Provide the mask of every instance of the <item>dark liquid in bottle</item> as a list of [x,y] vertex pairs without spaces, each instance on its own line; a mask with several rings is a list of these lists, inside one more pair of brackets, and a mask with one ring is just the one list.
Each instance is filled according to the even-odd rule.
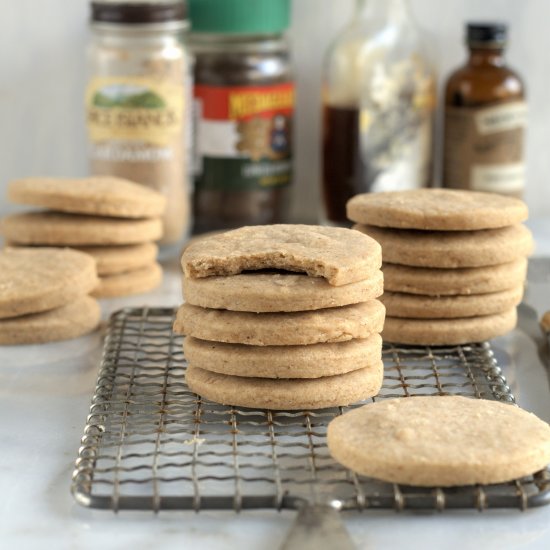
[[329,221],[338,225],[349,225],[346,214],[346,203],[355,194],[367,191],[365,181],[364,166],[361,159],[359,137],[359,109],[325,105],[324,110],[323,170],[323,192],[326,216]]

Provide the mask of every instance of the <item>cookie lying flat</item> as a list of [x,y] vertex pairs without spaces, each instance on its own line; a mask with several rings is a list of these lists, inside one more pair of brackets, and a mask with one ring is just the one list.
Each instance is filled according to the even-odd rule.
[[356,409],[334,419],[328,426],[327,441],[332,456],[343,465],[360,474],[394,483],[419,486],[438,486],[443,487],[507,482],[537,472],[550,463],[550,426],[532,414],[513,405],[500,402],[456,396],[419,396],[408,398],[385,400]]
[[162,280],[162,268],[157,262],[153,264],[128,272],[100,277],[98,286],[93,290],[92,295],[97,298],[105,298],[125,296],[148,292],[159,286]]
[[174,326],[175,332],[204,340],[258,346],[303,345],[332,342],[341,342],[359,338],[366,338],[372,334],[381,332],[384,324],[385,308],[377,299],[368,302],[348,306],[312,311],[288,313],[253,313],[211,309],[185,304],[179,308]]
[[381,387],[383,375],[383,366],[380,360],[376,367],[358,370],[345,374],[321,378],[293,380],[237,377],[207,371],[190,365],[186,373],[186,382],[191,390],[204,398],[223,404],[253,408],[283,410],[315,409],[347,405],[376,395]]
[[344,228],[281,224],[275,225],[244,227],[200,240],[186,249],[182,257],[182,264],[185,275],[190,278],[197,278],[235,275],[248,270],[278,269],[296,272],[303,272],[313,277],[324,277],[331,285],[339,286],[369,278],[381,265],[381,248],[374,240]]
[[155,262],[159,248],[154,243],[148,242],[144,243],[131,245],[105,246],[95,246],[77,247],[77,249],[92,256],[96,260],[98,274],[101,276],[118,274],[135,270],[142,267],[149,266]]
[[95,263],[92,258],[80,252],[67,249],[43,248],[37,249],[29,248],[11,249],[0,250],[0,318],[13,317],[30,313],[37,313],[65,305],[90,292],[98,284]]
[[488,294],[461,296],[445,296],[439,297],[389,292],[385,292],[380,299],[386,307],[388,316],[405,318],[452,319],[495,314],[505,312],[520,303],[523,295],[523,284],[515,288]]
[[402,266],[388,263],[383,265],[384,279],[384,287],[386,291],[400,292],[433,296],[481,294],[500,291],[517,287],[525,281],[527,270],[527,261],[524,257],[514,261],[493,266],[470,268],[442,269]]
[[55,245],[59,246],[82,245],[99,245],[132,244],[158,240],[162,235],[162,224],[160,219],[142,219],[130,220],[102,217],[67,214],[55,212],[31,212],[8,216],[2,220],[1,226],[2,232],[6,239],[14,243],[34,245]]
[[382,339],[379,334],[374,334],[365,339],[358,339],[335,343],[321,343],[304,346],[300,345],[290,346],[254,346],[239,344],[230,344],[201,340],[188,336],[184,341],[184,354],[190,364],[212,372],[242,377],[276,378],[280,379],[317,378],[342,374],[360,369],[372,368],[380,363],[381,355]]
[[533,250],[533,239],[529,230],[524,225],[517,225],[496,229],[473,231],[439,232],[378,228],[380,227],[356,225],[354,229],[366,233],[382,245],[384,262],[402,265],[441,268],[478,267],[496,265],[527,257]]
[[314,310],[337,307],[369,301],[381,295],[383,291],[383,273],[378,269],[366,280],[341,286],[332,286],[323,277],[311,277],[299,274],[277,273],[252,273],[240,274],[229,277],[210,277],[198,279],[183,278],[183,294],[188,303],[205,308],[252,312],[290,312]]
[[521,223],[528,218],[528,210],[526,204],[521,200],[496,194],[460,190],[440,189],[416,189],[404,191],[372,193],[356,195],[347,203],[347,214],[349,219],[359,223],[383,227],[426,230],[475,230],[497,228]]
[[166,199],[158,192],[128,180],[109,176],[101,177],[98,176],[78,179],[64,178],[29,178],[11,182],[8,187],[8,198],[13,202],[37,206],[65,212],[89,214],[100,216],[131,218],[138,218],[157,217],[161,216],[166,205]]
[[485,316],[456,319],[408,319],[391,317],[387,316],[382,334],[384,341],[404,344],[423,345],[455,345],[488,340],[505,334],[515,328],[517,320],[516,308],[512,308],[507,312]]
[[0,320],[0,344],[7,345],[44,343],[75,338],[93,331],[98,326],[100,319],[100,308],[96,300],[87,296],[82,296],[69,304],[45,312],[32,314],[14,318]]

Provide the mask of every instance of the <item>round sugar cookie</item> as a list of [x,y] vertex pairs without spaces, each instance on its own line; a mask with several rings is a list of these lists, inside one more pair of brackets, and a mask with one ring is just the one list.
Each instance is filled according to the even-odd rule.
[[425,296],[413,294],[386,292],[379,298],[386,307],[388,316],[405,318],[450,319],[473,317],[500,313],[508,311],[520,303],[523,295],[524,287],[521,285],[515,288],[497,292],[477,295],[462,296],[458,295],[452,296]]
[[68,249],[48,248],[8,248],[0,251],[0,319],[45,311],[65,305],[90,292],[98,283],[95,262],[91,257],[81,252]]
[[420,345],[457,345],[488,340],[505,334],[515,328],[517,320],[516,308],[512,308],[506,312],[483,316],[457,319],[418,319],[386,317],[382,334],[384,341],[403,344]]
[[462,230],[476,230],[498,228],[517,224],[526,220],[528,216],[528,206],[521,200],[492,193],[445,189],[416,189],[412,190],[359,194],[352,198],[347,204],[347,215],[350,220],[363,224],[384,227],[408,229],[447,231]]
[[157,257],[158,251],[157,245],[151,242],[130,245],[106,246],[92,246],[76,247],[77,249],[90,255],[96,260],[98,275],[102,276],[118,274],[131,271],[148,266],[154,263]]
[[239,312],[201,308],[186,303],[179,308],[174,325],[174,332],[210,341],[261,346],[304,345],[332,342],[341,342],[359,338],[366,338],[372,334],[381,332],[384,324],[385,308],[377,299],[368,302],[336,308],[311,311],[287,313],[261,313]]
[[8,198],[13,202],[42,207],[65,212],[124,218],[139,218],[160,217],[163,213],[167,201],[159,192],[128,180],[110,176],[95,176],[86,178],[29,178],[11,182],[8,187]]
[[71,339],[84,335],[96,329],[100,320],[100,307],[96,300],[87,296],[83,296],[66,305],[39,313],[35,313],[8,319],[0,319],[0,345],[36,344]]
[[550,460],[550,426],[534,415],[511,404],[496,401],[455,396],[417,396],[415,397],[383,400],[349,411],[330,422],[327,433],[327,443],[333,458],[348,468],[360,474],[393,483],[417,486],[433,486],[446,487],[466,485],[502,483],[532,474],[546,467]]
[[116,274],[99,277],[99,285],[95,288],[91,294],[97,298],[108,298],[126,296],[148,292],[159,286],[162,280],[162,268],[157,262],[153,264],[130,271]]
[[387,263],[383,264],[384,282],[385,291],[389,291],[432,296],[459,295],[470,295],[496,292],[517,287],[523,284],[526,278],[527,268],[527,258],[519,259],[499,265],[474,268],[434,268],[412,267]]
[[376,241],[345,228],[326,227],[307,225],[278,224],[280,225],[248,226],[201,239],[188,247],[181,258],[185,277],[194,278],[235,275],[244,271],[270,269],[277,269],[304,273],[313,277],[324,277],[332,286],[339,286],[369,278],[381,265],[381,249]]
[[183,347],[185,356],[191,365],[213,372],[234,376],[285,379],[317,378],[342,374],[360,369],[372,368],[381,361],[382,339],[379,334],[372,334],[368,338],[351,340],[344,342],[286,346],[255,346],[239,344],[231,344],[208,341],[190,337],[185,338]]
[[357,225],[353,228],[365,233],[378,241],[382,245],[384,262],[402,265],[439,268],[481,267],[496,265],[527,257],[533,251],[533,239],[530,231],[522,224],[502,228],[473,231],[465,231],[445,232],[392,229]]
[[376,395],[381,388],[383,376],[383,365],[381,360],[374,368],[356,370],[345,374],[313,379],[274,379],[237,377],[212,372],[190,365],[186,372],[186,383],[191,390],[202,397],[221,404],[260,409],[289,410],[316,409],[348,405]]
[[11,242],[20,244],[65,246],[78,245],[106,245],[133,244],[157,240],[162,236],[162,222],[158,219],[125,219],[41,211],[10,215],[2,220],[1,227],[4,237]]
[[195,279],[184,277],[182,282],[184,295],[186,302],[203,308],[222,309],[259,313],[274,312],[296,312],[338,307],[369,301],[381,295],[383,291],[383,273],[378,269],[367,279],[341,286],[332,286],[323,277],[311,277],[300,274],[278,273],[245,273],[227,277],[220,276]]

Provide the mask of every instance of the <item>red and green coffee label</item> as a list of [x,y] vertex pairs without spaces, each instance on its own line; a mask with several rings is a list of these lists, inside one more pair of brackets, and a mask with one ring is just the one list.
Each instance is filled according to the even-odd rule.
[[265,189],[287,185],[291,178],[291,127],[294,104],[294,83],[284,83],[275,85],[226,87],[203,85],[196,85],[194,89],[196,122],[195,188],[199,190],[242,190]]

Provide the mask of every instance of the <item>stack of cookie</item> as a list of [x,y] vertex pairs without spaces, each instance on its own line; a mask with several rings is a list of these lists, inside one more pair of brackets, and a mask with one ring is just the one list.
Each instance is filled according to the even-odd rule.
[[362,234],[347,229],[297,225],[274,225],[242,228],[202,239],[187,248],[182,257],[185,304],[179,309],[174,327],[175,332],[186,335],[184,349],[189,365],[186,377],[189,387],[199,395],[217,402],[246,407],[276,409],[310,409],[344,405],[376,395],[382,385],[381,333],[386,309],[376,298],[382,293],[381,250],[376,242]]
[[41,343],[72,338],[88,333],[96,328],[100,319],[100,309],[97,301],[87,295],[98,283],[95,262],[90,256],[76,250],[50,248],[8,249],[0,252],[0,345]]
[[97,297],[113,297],[146,292],[159,285],[162,277],[162,269],[156,261],[157,247],[154,241],[162,236],[161,215],[165,207],[165,200],[160,193],[129,181],[110,177],[95,177],[82,179],[62,179],[32,178],[12,182],[8,189],[8,197],[13,202],[47,208],[52,210],[36,211],[9,216],[2,221],[2,230],[9,246],[51,246],[76,248],[89,254],[95,258],[100,279],[99,284],[92,294]]
[[516,326],[516,307],[522,299],[528,257],[533,247],[532,235],[522,223],[528,216],[526,205],[520,200],[499,195],[466,191],[437,189],[421,189],[409,191],[358,195],[348,202],[348,218],[359,223],[353,227],[380,242],[383,251],[385,290],[383,298],[388,313],[383,334],[385,340],[400,343],[430,345],[458,344],[489,339],[504,334]]

